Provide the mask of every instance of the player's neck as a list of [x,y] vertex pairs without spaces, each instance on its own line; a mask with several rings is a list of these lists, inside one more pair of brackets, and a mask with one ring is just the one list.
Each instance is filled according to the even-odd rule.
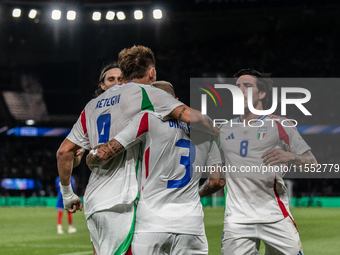
[[153,82],[151,82],[149,77],[144,77],[142,78],[130,80],[133,82],[137,82],[136,83],[149,85]]
[[[257,115],[253,113],[247,108],[246,110],[245,108],[245,114],[240,116],[240,118],[242,122],[245,121],[245,125],[251,124],[257,120],[261,115]],[[263,109],[262,105],[256,105],[258,106],[254,108],[257,110],[263,110]],[[254,120],[250,122],[249,122],[250,120]]]

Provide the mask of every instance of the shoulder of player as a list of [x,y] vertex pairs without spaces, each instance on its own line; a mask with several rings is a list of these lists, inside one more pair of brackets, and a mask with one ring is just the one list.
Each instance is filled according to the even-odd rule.
[[289,125],[294,126],[295,126],[293,122],[289,119],[285,117],[277,115],[272,114],[268,114],[270,115],[267,115],[265,119],[269,119],[274,121],[278,121],[282,126],[282,123],[283,121],[285,126]]
[[285,117],[277,115],[271,114],[269,115],[267,115],[265,119],[272,120],[272,124],[269,126],[273,127],[277,127],[279,130],[282,129],[286,130],[292,128],[292,130],[297,131],[296,125],[289,119]]

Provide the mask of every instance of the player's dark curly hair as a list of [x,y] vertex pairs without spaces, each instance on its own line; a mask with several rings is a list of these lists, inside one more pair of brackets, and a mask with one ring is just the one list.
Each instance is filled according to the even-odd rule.
[[271,75],[271,73],[262,73],[252,68],[248,68],[246,69],[242,69],[236,73],[235,73],[233,77],[237,79],[238,78],[241,76],[246,75],[250,75],[261,79],[257,79],[257,80],[256,84],[260,92],[261,91],[262,91],[266,93],[266,95],[262,100],[262,102],[264,106],[267,105],[268,101],[268,96],[270,91],[271,93],[273,85],[273,81],[274,80],[270,79]]
[[105,91],[101,88],[101,82],[105,82],[104,81],[106,74],[103,78],[104,73],[113,68],[118,68],[118,66],[117,62],[112,62],[108,64],[107,64],[102,68],[98,81],[97,87],[94,93],[94,97],[97,97]]

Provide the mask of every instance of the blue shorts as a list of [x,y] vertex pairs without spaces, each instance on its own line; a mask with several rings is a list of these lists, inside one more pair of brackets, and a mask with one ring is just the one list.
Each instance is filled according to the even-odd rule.
[[58,195],[57,200],[56,209],[64,210],[63,200],[61,196],[60,198]]

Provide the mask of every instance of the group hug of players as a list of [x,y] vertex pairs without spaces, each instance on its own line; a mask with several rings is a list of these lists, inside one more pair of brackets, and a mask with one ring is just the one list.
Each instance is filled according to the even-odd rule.
[[[208,254],[208,244],[204,227],[202,206],[199,198],[209,195],[221,189],[226,185],[227,193],[221,253],[240,255],[259,254],[260,240],[265,244],[266,254],[302,255],[303,251],[298,231],[289,209],[287,190],[282,178],[285,173],[277,172],[255,173],[225,172],[211,172],[205,183],[199,187],[202,173],[194,170],[198,166],[212,166],[231,165],[239,169],[243,166],[277,165],[290,163],[296,165],[317,164],[309,147],[294,127],[285,127],[280,124],[283,117],[270,115],[257,116],[250,112],[247,105],[247,96],[252,97],[255,109],[262,110],[273,84],[266,74],[250,69],[244,69],[235,74],[236,86],[243,92],[245,99],[245,114],[234,120],[241,123],[256,119],[251,125],[224,125],[214,128],[210,119],[176,99],[172,85],[167,82],[156,82],[155,58],[151,50],[143,46],[134,46],[121,51],[118,56],[118,66],[101,73],[101,93],[86,105],[79,118],[57,152],[57,160],[64,206],[70,213],[82,209],[83,205],[79,197],[74,194],[70,182],[75,157],[81,147],[90,150],[86,162],[92,171],[84,196],[84,211],[95,255],[124,254],[148,255],[169,254]],[[122,85],[108,86],[118,69],[121,73]],[[256,127],[256,122],[261,122],[267,118],[274,120],[275,125]],[[252,87],[252,95],[248,95],[248,87]]]

